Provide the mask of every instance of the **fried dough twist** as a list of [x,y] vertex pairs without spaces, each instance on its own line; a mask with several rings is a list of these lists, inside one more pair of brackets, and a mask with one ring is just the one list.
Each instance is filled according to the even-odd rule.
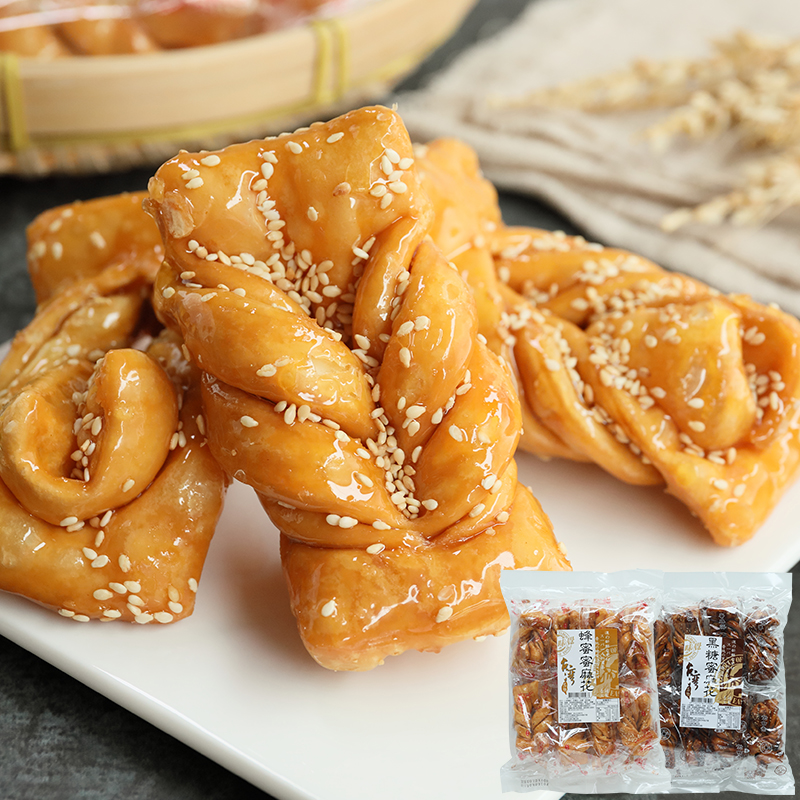
[[519,407],[508,372],[478,337],[474,302],[466,285],[434,245],[423,241],[431,221],[430,204],[420,186],[408,137],[396,114],[372,107],[281,137],[234,146],[213,154],[181,154],[163,166],[151,182],[149,206],[166,242],[166,259],[155,285],[155,303],[162,320],[180,331],[196,363],[204,370],[203,393],[211,449],[228,473],[253,486],[281,535],[281,554],[292,605],[306,647],[319,663],[332,669],[367,669],[408,648],[435,650],[452,641],[502,630],[508,623],[497,580],[502,566],[567,567],[535,498],[517,483],[513,453],[520,433]]
[[[129,347],[139,332],[153,269],[145,260],[111,252],[110,265],[75,263],[76,277],[69,278],[68,263],[40,273],[41,287],[63,287],[41,305],[32,323],[17,335],[0,370],[0,516],[3,520],[0,553],[0,587],[59,610],[62,615],[81,622],[91,619],[168,623],[191,614],[203,561],[221,509],[226,477],[211,456],[197,427],[200,405],[198,375],[183,358],[177,336],[167,332],[151,343],[146,353]],[[63,239],[74,245],[84,233],[64,208],[49,215],[48,232],[54,218],[61,221]],[[112,218],[121,201],[147,232],[152,223],[126,199],[114,198],[93,204],[101,217],[106,204]],[[42,240],[33,229],[32,247]]]
[[800,323],[789,315],[741,296],[723,296],[699,281],[667,272],[651,262],[627,252],[586,242],[583,238],[531,229],[502,227],[491,193],[466,145],[443,139],[421,150],[420,167],[435,205],[434,237],[466,277],[477,298],[481,331],[495,352],[515,362],[525,430],[520,446],[543,457],[557,456],[596,463],[623,481],[640,485],[662,484],[696,514],[719,544],[736,545],[748,540],[769,514],[800,467],[800,372],[796,355],[800,342]]

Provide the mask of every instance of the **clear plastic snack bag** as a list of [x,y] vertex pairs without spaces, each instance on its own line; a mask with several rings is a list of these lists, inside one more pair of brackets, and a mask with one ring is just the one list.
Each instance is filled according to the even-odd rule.
[[659,686],[661,736],[674,791],[691,792],[743,791],[758,794],[794,794],[794,780],[785,752],[786,686],[783,659],[783,632],[791,603],[791,575],[770,573],[671,573],[663,576],[662,610],[655,626],[656,663]]
[[657,683],[653,628],[659,612],[658,599],[659,573],[632,571],[612,573],[554,573],[519,570],[502,573],[501,585],[511,618],[510,699],[513,710],[510,728],[511,759],[501,770],[503,791],[526,791],[544,788],[573,792],[655,792],[668,790],[670,783],[660,742]]

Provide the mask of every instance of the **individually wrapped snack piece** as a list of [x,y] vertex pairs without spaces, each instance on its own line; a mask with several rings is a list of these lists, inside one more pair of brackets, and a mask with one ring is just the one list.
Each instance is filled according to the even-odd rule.
[[785,751],[786,692],[783,659],[783,632],[791,600],[791,575],[762,573],[676,573],[664,575],[661,618],[656,623],[656,653],[660,692],[660,719],[662,740],[674,791],[696,792],[743,791],[758,794],[794,794],[794,782]]
[[543,788],[574,792],[657,792],[669,789],[669,777],[659,739],[658,682],[653,628],[658,614],[659,573],[644,571],[609,573],[557,573],[520,570],[503,572],[500,583],[513,625],[510,653],[511,759],[501,770],[503,791],[525,791]]

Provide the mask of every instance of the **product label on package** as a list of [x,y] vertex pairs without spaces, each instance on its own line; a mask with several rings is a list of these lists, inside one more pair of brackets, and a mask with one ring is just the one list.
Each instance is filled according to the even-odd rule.
[[705,728],[719,730],[737,730],[741,729],[743,669],[743,655],[741,643],[733,639],[715,636],[686,635],[684,643],[681,694],[680,725],[684,727]]
[[557,630],[558,684],[558,718],[560,723],[620,722],[619,659],[616,629],[599,628],[582,630]]

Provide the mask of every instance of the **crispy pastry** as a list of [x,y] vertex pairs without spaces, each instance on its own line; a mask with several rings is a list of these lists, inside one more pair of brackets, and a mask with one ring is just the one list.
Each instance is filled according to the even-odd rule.
[[498,583],[501,566],[567,567],[533,495],[517,484],[513,453],[519,434],[519,408],[508,373],[478,337],[474,303],[466,286],[433,244],[423,242],[431,219],[429,202],[420,188],[407,135],[398,116],[386,109],[372,107],[274,139],[237,145],[212,154],[181,154],[161,167],[151,184],[149,206],[166,242],[166,259],[155,285],[155,303],[164,322],[180,330],[196,363],[204,370],[203,392],[211,449],[229,473],[253,486],[281,535],[281,552],[293,609],[306,647],[322,665],[336,669],[367,669],[408,648],[435,650],[452,641],[502,630],[508,622]]
[[42,303],[79,278],[96,276],[106,268],[115,265],[124,270],[135,269],[149,284],[153,280],[163,257],[163,247],[158,229],[151,218],[141,208],[147,192],[135,192],[100,198],[84,202],[76,202],[49,210],[39,215],[27,229],[28,249],[28,269],[38,303]]
[[657,678],[659,686],[663,686],[669,683],[671,679],[674,666],[674,650],[671,632],[667,623],[661,619],[657,619],[654,624],[654,644]]
[[767,608],[751,614],[746,620],[744,640],[745,672],[748,681],[755,684],[765,683],[775,678],[779,672],[781,661],[781,651],[775,632],[779,625],[779,620],[772,609]]
[[[0,515],[3,519],[0,564],[0,588],[26,596],[80,622],[92,619],[166,623],[190,615],[205,555],[221,509],[226,478],[203,443],[198,373],[184,360],[177,335],[164,332],[144,352],[128,347],[138,334],[153,271],[143,260],[119,258],[95,274],[78,278],[42,304],[30,325],[18,334],[0,370]],[[42,275],[46,285],[69,278],[60,264],[55,274]],[[113,209],[119,200],[113,197],[107,204]]]
[[719,544],[737,545],[751,537],[778,501],[800,466],[800,385],[796,352],[800,343],[800,322],[777,309],[762,306],[743,296],[723,296],[696,280],[667,272],[641,257],[558,233],[500,226],[492,193],[465,145],[445,139],[420,150],[420,166],[437,215],[432,234],[469,281],[478,302],[481,332],[496,354],[506,357],[513,351],[526,431],[520,446],[543,457],[557,456],[595,462],[620,479],[639,486],[663,484],[696,514]]
[[781,761],[783,754],[783,723],[780,716],[779,701],[773,698],[752,703],[748,711],[747,724],[744,740],[750,754],[755,756],[759,762],[766,763]]

